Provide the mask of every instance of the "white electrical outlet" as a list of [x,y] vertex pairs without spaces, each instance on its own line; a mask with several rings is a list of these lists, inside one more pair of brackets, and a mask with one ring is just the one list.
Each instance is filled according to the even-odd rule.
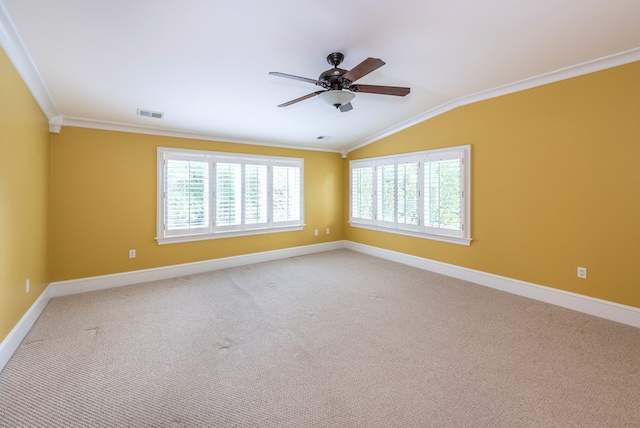
[[587,277],[587,268],[585,267],[578,267],[577,270],[577,274],[578,278],[586,279]]
[[132,259],[136,257],[136,251],[135,249],[131,249],[130,251],[129,249],[129,258]]
[[330,228],[326,228],[326,233],[327,235],[330,234]]
[[314,231],[314,236],[318,236],[318,231],[316,228]]
[[24,292],[29,293],[30,289],[30,279],[26,279],[26,283],[25,287],[26,291]]

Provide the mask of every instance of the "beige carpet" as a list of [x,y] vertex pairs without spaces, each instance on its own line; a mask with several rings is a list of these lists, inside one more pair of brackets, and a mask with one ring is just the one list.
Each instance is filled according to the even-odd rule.
[[458,428],[573,427],[640,427],[640,330],[346,250],[336,251],[144,284],[53,299],[0,375],[0,427],[445,427]]

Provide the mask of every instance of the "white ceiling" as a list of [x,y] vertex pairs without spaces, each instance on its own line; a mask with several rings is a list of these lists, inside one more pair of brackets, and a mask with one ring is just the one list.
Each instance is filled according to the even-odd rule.
[[[580,64],[610,56],[622,58],[618,64],[640,59],[640,0],[397,0],[382,2],[359,0],[250,0],[246,1],[216,0],[0,0],[0,43],[19,70],[33,92],[41,92],[36,98],[50,120],[59,124],[128,130],[171,135],[190,135],[197,138],[345,151],[427,117],[429,113],[473,99],[473,95]],[[324,58],[336,50],[346,54],[341,68],[350,69],[369,56],[383,59],[387,64],[358,81],[363,84],[409,86],[412,93],[403,97],[359,93],[352,102],[354,110],[342,114],[316,97],[282,109],[276,105],[321,89],[309,83],[269,76],[267,72],[276,71],[316,79],[321,72],[331,67]],[[166,113],[163,120],[135,115],[138,108]],[[333,137],[322,141],[315,139],[321,135]]]

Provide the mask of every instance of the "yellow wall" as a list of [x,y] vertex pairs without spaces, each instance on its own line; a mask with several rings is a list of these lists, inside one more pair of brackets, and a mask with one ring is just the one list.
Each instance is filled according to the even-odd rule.
[[[2,341],[46,287],[49,281],[49,137],[47,120],[3,51],[0,48],[0,341]],[[25,292],[26,279],[30,279],[30,293]]]
[[[472,145],[472,246],[464,246],[348,227],[348,164],[339,154],[224,143],[67,127],[59,134],[48,134],[48,123],[5,55],[0,51],[0,339],[4,338],[50,282],[89,277],[346,239],[630,305],[640,308],[640,281],[635,276],[634,264],[640,257],[637,242],[640,237],[640,170],[636,165],[640,154],[640,62],[465,106],[424,122],[351,153],[353,159],[465,144]],[[303,231],[165,245],[156,244],[156,150],[157,146],[297,157],[305,158],[305,227]],[[576,266],[587,266],[590,278],[582,280],[576,278]],[[137,249],[137,258],[128,259],[128,249]],[[25,293],[25,279],[31,279],[31,293]],[[313,236],[313,229],[320,229],[320,237]],[[331,236],[322,232],[330,227]]]
[[[52,235],[52,280],[56,281],[123,272],[320,243],[343,239],[343,161],[339,154],[184,139],[69,127],[64,127],[60,134],[52,135],[51,207]],[[173,244],[158,245],[154,238],[156,234],[156,208],[157,150],[158,146],[305,158],[305,229],[301,231]],[[128,249],[137,249],[136,259],[128,259]],[[317,238],[313,233],[314,228],[321,232]],[[323,232],[330,227],[330,236]]]
[[[472,242],[470,247],[354,228],[345,225],[345,237],[349,240],[535,283],[633,306],[640,307],[640,277],[635,273],[640,255],[640,61],[631,64],[555,83],[462,107],[422,123],[353,152],[348,157],[354,159],[466,144],[472,145]],[[588,279],[578,279],[575,272],[578,266],[588,267]]]

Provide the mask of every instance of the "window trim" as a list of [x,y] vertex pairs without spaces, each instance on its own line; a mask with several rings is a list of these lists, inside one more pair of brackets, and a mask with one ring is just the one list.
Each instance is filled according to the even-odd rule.
[[[471,145],[466,145],[451,147],[370,158],[357,159],[349,161],[349,225],[353,227],[385,232],[469,246],[472,240],[471,235]],[[452,154],[462,159],[463,166],[461,173],[461,213],[460,218],[462,225],[462,231],[450,233],[445,229],[435,229],[422,224],[424,220],[424,161],[427,157]],[[397,208],[398,194],[397,165],[414,161],[419,158],[421,163],[418,173],[418,181],[420,185],[421,193],[419,197],[417,210],[421,223],[419,227],[409,227],[397,222]],[[378,165],[394,163],[396,167],[396,192],[395,196],[396,206],[396,222],[383,222],[376,218],[378,208],[375,201],[377,191],[376,187],[377,173],[375,169]],[[374,220],[353,218],[353,167],[368,167],[374,165]]]
[[[304,159],[300,158],[233,153],[162,147],[157,147],[157,174],[156,235],[155,239],[160,245],[166,244],[265,234],[303,230],[305,226],[304,219]],[[215,174],[215,163],[254,163],[268,166],[268,221],[266,225],[243,225],[238,228],[231,230],[215,226],[215,177],[210,176],[209,181],[209,226],[202,228],[197,232],[180,233],[175,231],[166,234],[165,225],[166,208],[165,203],[165,160],[168,156],[172,158],[181,157],[188,159],[206,160],[210,165],[210,174]],[[300,221],[273,222],[273,199],[272,172],[274,166],[300,167],[300,202]],[[245,209],[243,200],[242,212]],[[241,182],[244,183],[244,175]]]

